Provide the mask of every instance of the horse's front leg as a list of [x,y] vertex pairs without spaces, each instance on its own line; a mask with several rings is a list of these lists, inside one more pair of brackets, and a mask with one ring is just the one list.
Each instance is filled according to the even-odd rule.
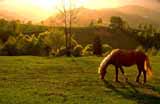
[[115,67],[116,73],[116,80],[114,81],[119,82],[120,82],[118,79],[118,67],[117,66]]
[[121,69],[122,74],[124,77],[126,81],[127,82],[128,82],[128,78],[125,76],[124,69],[123,70],[122,66],[120,66],[120,71]]

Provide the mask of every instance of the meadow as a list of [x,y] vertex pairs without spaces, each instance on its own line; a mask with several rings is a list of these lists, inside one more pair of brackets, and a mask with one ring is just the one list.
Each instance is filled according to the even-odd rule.
[[81,57],[77,58],[73,57],[68,58],[66,57],[46,57],[24,56],[0,56],[0,104],[125,104],[123,103],[130,104],[160,104],[160,65],[159,61],[160,57],[156,56],[149,58],[151,59],[151,63],[153,70],[153,77],[144,85],[135,83],[135,78],[137,74],[136,66],[125,68],[125,72],[128,78],[129,78],[129,82],[125,82],[121,74],[119,76],[121,83],[117,83],[114,81],[115,77],[115,71],[113,66],[110,66],[108,70],[107,76],[105,77],[106,81],[101,81],[97,72],[97,69],[102,58],[103,57],[97,57],[93,56],[89,57]]

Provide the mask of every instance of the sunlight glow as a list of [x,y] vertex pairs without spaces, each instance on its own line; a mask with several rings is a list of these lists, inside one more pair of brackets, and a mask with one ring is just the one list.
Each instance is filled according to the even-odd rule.
[[[18,14],[25,15],[23,16],[33,17],[35,21],[36,20],[40,20],[45,19],[50,16],[56,13],[57,13],[58,9],[59,9],[63,6],[62,5],[61,1],[66,1],[66,3],[64,4],[68,5],[69,0],[2,0],[4,1],[0,1],[0,9],[3,9],[16,12]],[[78,8],[79,7],[83,7],[91,9],[95,9],[110,8],[116,8],[123,5],[128,5],[129,3],[133,4],[138,3],[140,3],[140,0],[70,0],[74,3],[74,7]],[[141,0],[141,4],[145,4],[145,0]]]

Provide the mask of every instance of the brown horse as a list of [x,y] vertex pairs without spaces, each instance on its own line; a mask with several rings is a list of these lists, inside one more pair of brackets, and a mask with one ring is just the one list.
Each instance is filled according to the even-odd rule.
[[102,81],[104,78],[106,73],[106,69],[110,63],[111,64],[114,65],[116,70],[116,82],[119,82],[118,77],[118,68],[119,68],[123,75],[126,79],[127,81],[127,79],[124,74],[124,70],[123,70],[122,66],[128,66],[135,65],[136,63],[138,71],[139,72],[137,78],[136,77],[136,82],[139,82],[139,78],[142,72],[143,72],[144,78],[144,83],[146,83],[147,79],[147,73],[150,77],[152,74],[152,72],[148,57],[142,52],[141,51],[131,50],[130,50],[115,49],[111,51],[111,53],[104,58],[99,67],[98,72],[100,74]]

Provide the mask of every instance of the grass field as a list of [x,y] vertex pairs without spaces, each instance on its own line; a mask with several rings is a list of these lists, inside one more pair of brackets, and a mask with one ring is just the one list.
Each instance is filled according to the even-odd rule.
[[38,57],[28,56],[10,57],[4,56],[6,57],[0,57],[0,104],[160,104],[160,57],[151,57],[151,63],[153,68],[154,74],[152,78],[148,81],[146,85],[136,84],[135,79],[137,72],[136,66],[131,67],[129,68],[125,68],[125,72],[129,79],[129,81],[127,84],[123,79],[123,77],[119,76],[121,83],[114,82],[115,73],[112,66],[109,67],[108,72],[106,77],[106,81],[99,80],[99,76],[97,73],[97,68],[102,58],[96,57],[67,58],[65,57],[58,58]]

